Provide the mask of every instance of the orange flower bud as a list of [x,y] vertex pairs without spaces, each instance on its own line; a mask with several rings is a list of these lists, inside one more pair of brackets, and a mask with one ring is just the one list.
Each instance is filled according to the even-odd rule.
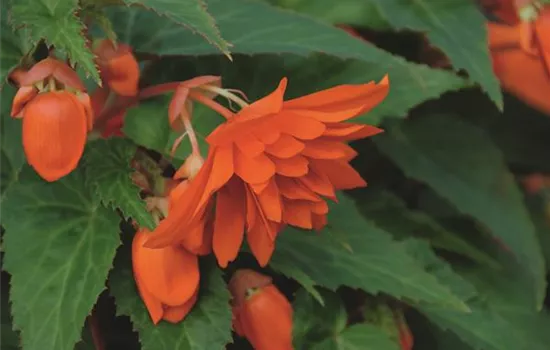
[[233,327],[238,334],[247,338],[256,350],[293,350],[292,339],[292,309],[291,305],[284,295],[272,284],[270,278],[250,270],[238,270],[228,285],[233,296]]
[[66,91],[54,91],[40,94],[33,98],[25,107],[22,113],[23,121],[23,144],[25,153],[29,163],[41,177],[48,181],[54,181],[68,174],[75,169],[82,155],[86,141],[88,128],[87,107],[73,94]]
[[148,231],[142,228],[134,237],[132,247],[132,259],[134,275],[138,290],[154,324],[156,324],[162,319],[172,323],[176,323],[184,319],[196,302],[198,294],[200,276],[197,256],[190,253],[176,246],[171,246],[160,249],[147,249],[143,245],[147,239]]
[[193,153],[188,156],[183,165],[179,168],[173,178],[179,179],[184,178],[190,179],[194,178],[201,168],[204,162],[204,160],[200,154]]
[[124,96],[135,96],[138,92],[138,84],[140,72],[138,63],[132,52],[131,47],[125,44],[119,43],[115,46],[110,40],[102,40],[94,51],[98,58],[98,63],[103,81],[114,91],[118,94]]

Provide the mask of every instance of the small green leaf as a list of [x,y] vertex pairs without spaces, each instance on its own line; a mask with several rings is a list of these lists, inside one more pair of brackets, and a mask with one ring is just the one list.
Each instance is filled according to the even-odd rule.
[[0,167],[0,201],[3,200],[5,191],[16,182],[21,168],[26,161],[22,145],[22,121],[10,117],[11,103],[15,94],[14,88],[10,86],[4,86],[1,91],[0,102],[1,113],[0,120],[1,124],[0,153],[1,160]]
[[393,240],[390,235],[363,218],[354,205],[353,201],[343,196],[339,196],[339,203],[330,207],[328,227],[319,233],[298,230],[290,228],[282,232],[277,239],[277,246],[270,263],[273,269],[278,270],[278,266],[292,264],[307,275],[318,285],[334,290],[342,285],[363,289],[373,294],[383,292],[402,299],[432,303],[460,311],[468,311],[466,305],[454,295],[409,254],[400,243]]
[[447,54],[456,69],[465,69],[473,80],[479,83],[499,108],[503,110],[503,99],[499,83],[493,72],[491,60],[489,52],[486,25],[487,20],[474,1],[454,0],[417,0],[413,1],[393,0],[370,0],[377,5],[388,22],[397,29],[412,29],[426,34],[431,43],[440,48]]
[[128,315],[139,334],[143,350],[167,350],[182,349],[199,350],[210,349],[214,350],[224,349],[226,344],[231,341],[231,325],[232,315],[229,305],[230,295],[224,282],[221,272],[211,260],[201,266],[201,283],[198,301],[192,310],[182,322],[175,324],[162,321],[157,326],[153,325],[149,315],[137,291],[129,261],[120,260],[115,264],[115,268],[110,278],[111,293],[115,298],[118,315]]
[[169,19],[178,25],[182,25],[203,36],[209,43],[213,45],[226,55],[230,56],[229,44],[221,37],[220,32],[216,26],[216,22],[208,12],[204,0],[124,0],[126,4],[130,5],[135,4],[139,4],[144,6]]
[[136,220],[140,226],[153,230],[156,226],[151,215],[146,209],[146,204],[140,197],[140,188],[133,183],[131,176],[133,170],[129,163],[136,152],[137,148],[135,144],[127,139],[119,138],[111,138],[106,140],[104,139],[94,141],[88,145],[84,159],[86,165],[86,172],[88,181],[96,191],[99,197],[104,204],[120,208],[126,218],[130,217]]
[[31,50],[32,46],[28,40],[25,37],[26,32],[22,28],[15,32],[9,23],[9,14],[8,1],[4,1],[0,4],[1,8],[0,19],[1,23],[0,28],[0,45],[2,49],[0,52],[0,59],[1,63],[0,68],[0,88],[4,84],[11,70],[16,67],[27,53]]
[[293,303],[293,343],[296,349],[310,349],[317,343],[321,342],[327,338],[340,334],[346,326],[348,317],[343,303],[339,296],[333,292],[322,290],[320,294],[325,302],[324,305],[319,304],[308,290],[301,289],[297,294]]
[[399,123],[388,123],[385,134],[374,139],[377,146],[385,153],[409,176],[429,184],[443,197],[455,205],[460,212],[474,217],[486,226],[493,236],[501,240],[516,257],[532,280],[532,295],[538,308],[540,307],[545,295],[546,284],[545,271],[545,264],[533,224],[523,202],[522,195],[504,161],[501,153],[481,130],[459,119],[446,115],[431,115]]
[[22,345],[25,350],[41,350],[45,349],[72,350],[79,339],[83,325],[101,291],[105,289],[105,282],[119,243],[119,217],[113,212],[103,207],[86,186],[83,172],[80,168],[57,182],[48,183],[39,178],[30,167],[25,167],[21,173],[18,182],[8,189],[2,208],[2,222],[6,230],[4,237],[5,260],[4,269],[11,274],[11,297],[14,328],[21,331]]
[[383,330],[375,326],[364,324],[357,324],[351,326],[332,338],[327,339],[321,343],[312,348],[314,350],[355,350],[359,349],[364,350],[400,350],[398,344],[391,340],[387,333]]
[[100,76],[94,61],[94,55],[90,50],[83,35],[85,27],[75,13],[79,10],[77,0],[12,0],[12,15],[13,23],[16,28],[23,27],[27,29],[31,39],[34,44],[38,43],[41,39],[45,39],[47,44],[55,46],[56,51],[61,53],[61,58],[65,53],[69,57],[73,65],[77,63],[82,66],[86,73],[91,76],[99,84],[101,83]]

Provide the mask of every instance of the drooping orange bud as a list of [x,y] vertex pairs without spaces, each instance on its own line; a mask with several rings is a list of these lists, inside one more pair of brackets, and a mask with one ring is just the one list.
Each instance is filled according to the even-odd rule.
[[112,41],[106,39],[100,41],[94,52],[98,57],[98,63],[103,81],[114,91],[118,94],[124,96],[136,96],[138,92],[138,84],[140,72],[138,63],[132,52],[131,47],[123,43],[119,43],[115,46]]
[[292,343],[292,309],[291,305],[284,295],[272,284],[270,278],[251,270],[238,270],[228,284],[233,297],[232,305],[233,309],[233,326],[238,335],[245,336],[256,350],[294,350]]
[[177,246],[172,246],[160,249],[148,249],[143,246],[148,234],[148,230],[142,229],[135,234],[132,246],[132,258],[134,277],[141,297],[146,306],[152,320],[155,325],[162,319],[172,323],[176,323],[184,319],[196,302],[198,294],[200,276],[197,256]]
[[41,93],[28,103],[23,112],[23,144],[25,153],[29,163],[41,177],[48,181],[55,181],[71,172],[75,169],[82,155],[86,141],[87,129],[86,109],[74,94],[65,91]]
[[13,101],[11,115],[16,118],[23,118],[23,146],[28,161],[41,177],[48,181],[54,181],[68,174],[75,169],[82,155],[85,145],[87,132],[92,129],[93,119],[93,112],[89,96],[84,91],[84,86],[75,72],[64,63],[52,58],[46,58],[35,65],[27,72],[16,70],[14,78],[20,86]]

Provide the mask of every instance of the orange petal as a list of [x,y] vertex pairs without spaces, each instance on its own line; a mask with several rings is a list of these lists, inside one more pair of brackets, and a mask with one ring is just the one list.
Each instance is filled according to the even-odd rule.
[[[76,96],[77,98],[83,106],[85,110],[88,129],[89,132],[93,129],[94,117],[94,113],[93,108],[91,104],[91,100],[89,95],[85,93],[78,93]],[[121,115],[124,116],[124,114]]]
[[[190,250],[191,253],[202,256],[208,255],[212,252],[213,240],[214,223],[214,219],[213,215],[207,215],[207,218],[205,219],[203,235],[203,240],[201,244],[197,248]],[[209,212],[212,210],[208,208]]]
[[295,156],[287,159],[271,158],[275,164],[275,167],[277,174],[290,177],[298,177],[306,175],[308,173],[309,165],[308,160],[304,157],[300,155]]
[[307,188],[316,193],[334,200],[336,200],[336,196],[334,191],[334,187],[327,175],[323,173],[318,172],[315,168],[310,167],[310,171],[304,176],[296,179]]
[[216,207],[213,238],[213,250],[220,266],[223,268],[227,267],[228,263],[232,261],[236,258],[244,236],[246,200],[243,184],[238,178],[233,177],[227,184],[218,191],[216,202]]
[[221,147],[218,149],[212,150],[212,154],[210,151],[208,157],[212,157],[212,168],[210,172],[209,177],[202,196],[197,206],[197,210],[204,206],[213,194],[216,191],[228,182],[236,171],[234,168],[234,159],[233,150],[231,147],[225,148]]
[[138,83],[140,74],[139,65],[133,54],[130,46],[119,42],[115,48],[111,40],[102,40],[98,46],[94,51],[97,54],[102,78],[114,92],[122,96],[136,96],[138,92]]
[[365,187],[367,184],[355,170],[346,161],[336,160],[317,160],[312,161],[311,166],[315,169],[316,173],[322,173],[326,175],[336,190],[346,190],[361,187]]
[[272,255],[275,248],[274,241],[270,237],[269,231],[278,232],[279,226],[272,223],[268,223],[268,226],[264,225],[260,220],[256,220],[253,228],[249,228],[247,232],[247,241],[253,254],[258,262],[260,266],[265,267],[268,263]]
[[32,86],[21,86],[18,90],[13,100],[12,104],[11,117],[18,118],[22,117],[21,113],[26,104],[32,100],[38,94],[38,90]]
[[288,224],[294,226],[306,229],[312,229],[312,215],[311,211],[310,202],[297,200],[284,200],[284,206],[283,221]]
[[176,246],[170,246],[160,249],[150,249],[143,246],[148,238],[147,231],[139,231],[135,236],[132,245],[132,258],[134,274],[139,277],[140,281],[145,289],[159,300],[165,305],[174,306],[182,305],[190,299],[196,290],[199,283],[199,275],[198,260],[196,256]]
[[185,319],[187,315],[193,308],[198,298],[198,287],[193,295],[188,301],[183,304],[179,306],[171,306],[167,307],[165,311],[164,310],[163,320],[167,321],[171,323],[177,323]]
[[37,172],[43,178],[48,181],[54,181],[68,174],[75,169],[82,155],[84,149],[88,127],[86,113],[84,108],[74,95],[68,92],[50,92],[40,94],[27,104],[23,112],[23,145],[28,162]]
[[546,68],[548,79],[550,79],[550,5],[547,5],[541,10],[537,19],[535,23],[535,31],[540,54]]
[[342,85],[284,102],[284,110],[293,111],[299,111],[300,115],[311,117],[324,122],[339,122],[367,112],[384,100],[389,91],[389,80],[386,75],[377,85],[373,82],[367,84],[355,85]]
[[152,294],[147,291],[144,286],[139,277],[135,274],[135,279],[139,294],[144,303],[151,318],[154,325],[156,325],[162,319],[164,312],[161,302]]
[[294,156],[300,153],[304,148],[304,143],[298,141],[293,137],[287,134],[281,134],[279,138],[272,144],[266,146],[265,151],[270,154],[278,158],[289,158]]
[[274,240],[278,232],[278,228],[277,224],[268,220],[266,215],[261,205],[257,196],[252,191],[249,186],[245,185],[246,196],[247,200],[247,226],[249,229],[254,229],[258,226],[263,226],[262,230],[266,232],[268,237],[272,240]]
[[249,158],[253,158],[259,155],[264,152],[264,144],[257,139],[253,134],[250,134],[235,141],[235,143],[238,149]]
[[287,79],[283,77],[275,91],[244,108],[235,116],[235,120],[239,122],[244,122],[280,112],[283,105],[283,99],[287,84]]
[[370,137],[383,132],[383,130],[371,125],[365,125],[346,123],[328,123],[327,126],[327,130],[324,132],[323,137],[327,137],[331,140],[346,141],[351,141],[365,138]]
[[235,173],[244,181],[248,183],[253,183],[255,184],[264,182],[274,175],[275,171],[275,166],[270,158],[263,153],[255,157],[249,157],[237,148],[235,154]]
[[277,222],[281,222],[282,214],[282,207],[280,195],[274,178],[271,178],[266,187],[257,197],[262,211],[267,219],[271,221]]
[[299,199],[313,201],[319,201],[323,200],[310,189],[299,182],[295,179],[282,176],[277,176],[277,184],[280,192],[282,196],[288,199]]
[[512,26],[500,24],[492,22],[488,22],[487,25],[488,33],[489,47],[492,51],[496,49],[508,49],[519,48],[520,34],[519,26]]
[[327,216],[325,215],[320,215],[313,213],[312,216],[312,223],[313,229],[318,230],[319,230],[323,229],[326,225],[328,221],[327,220]]
[[52,75],[56,68],[59,62],[59,61],[49,57],[36,63],[29,71],[24,74],[21,74],[19,78],[19,82],[21,86],[30,86],[43,80]]
[[260,141],[266,145],[269,145],[277,141],[281,134],[279,131],[271,127],[265,127],[263,128],[259,128],[253,131],[255,135]]
[[302,116],[296,113],[284,112],[282,114],[278,115],[276,120],[277,122],[278,129],[283,133],[289,134],[299,139],[306,140],[314,139],[322,135],[326,128],[324,124],[312,118]]
[[305,148],[302,153],[304,155],[310,158],[319,159],[326,159],[353,158],[358,154],[351,147],[343,143],[335,141],[331,141],[324,139],[318,139],[314,140],[308,141],[305,144]]

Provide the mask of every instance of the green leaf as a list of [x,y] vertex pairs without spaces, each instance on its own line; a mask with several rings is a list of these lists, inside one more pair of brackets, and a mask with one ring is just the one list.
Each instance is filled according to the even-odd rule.
[[487,41],[486,18],[480,11],[475,2],[470,0],[448,0],[444,1],[436,0],[417,0],[413,1],[393,0],[370,0],[376,3],[388,22],[396,28],[401,29],[409,29],[425,33],[432,44],[441,49],[449,58],[457,70],[465,69],[473,80],[478,82],[500,109],[503,110],[503,99],[499,83],[493,72]]
[[140,227],[145,227],[153,231],[156,225],[151,215],[146,209],[146,204],[140,197],[140,188],[133,183],[131,176],[133,170],[129,163],[136,153],[137,148],[135,144],[127,139],[119,138],[106,139],[97,140],[89,144],[83,159],[86,163],[86,173],[88,181],[96,191],[104,205],[110,205],[114,208],[119,207],[123,213],[126,219],[130,217],[136,220]]
[[26,34],[25,30],[21,29],[14,31],[9,24],[9,13],[8,2],[4,1],[1,5],[0,22],[1,20],[0,29],[0,46],[3,48],[0,51],[0,87],[4,84],[11,70],[16,67],[27,53],[31,50],[31,46],[28,40],[23,36]]
[[380,327],[364,324],[359,324],[346,328],[348,321],[348,316],[342,300],[336,293],[322,290],[321,294],[326,303],[323,307],[312,296],[303,289],[297,292],[293,305],[294,314],[293,319],[293,342],[296,349],[329,350],[355,349],[390,350],[398,350],[399,346],[390,337],[387,331]]
[[0,93],[1,119],[0,157],[1,161],[0,166],[0,201],[3,200],[5,191],[13,184],[17,181],[19,172],[25,161],[25,157],[22,145],[22,131],[21,120],[14,119],[10,117],[11,107],[11,103],[15,94],[14,88],[10,86],[4,86]]
[[323,306],[315,299],[309,291],[302,289],[298,291],[293,304],[293,343],[296,349],[309,349],[317,343],[321,342],[327,338],[337,335],[345,329],[347,322],[347,314],[343,302],[337,294],[323,289],[320,294],[325,303]]
[[45,39],[48,44],[54,46],[57,52],[68,55],[73,65],[77,63],[82,66],[86,73],[91,76],[99,84],[101,83],[100,76],[94,61],[94,55],[90,50],[82,33],[86,29],[76,14],[78,7],[78,0],[12,0],[12,15],[13,23],[16,28],[21,27],[27,28],[31,39],[35,45],[40,39]]
[[434,247],[459,254],[469,258],[485,266],[496,268],[500,267],[495,259],[485,252],[460,236],[458,232],[443,226],[428,214],[422,211],[408,209],[402,199],[386,190],[373,188],[369,186],[365,191],[356,197],[358,205],[364,215],[385,230],[400,239],[408,237],[421,237],[427,239]]
[[117,315],[129,315],[135,330],[139,332],[142,350],[163,350],[186,349],[196,350],[213,349],[224,349],[226,344],[231,341],[231,325],[232,315],[229,305],[230,295],[222,277],[222,273],[211,260],[201,265],[201,283],[198,301],[192,310],[183,321],[177,324],[173,324],[163,321],[155,326],[152,322],[144,304],[139,295],[135,284],[130,262],[121,260],[116,263],[110,278],[110,290],[115,299],[117,306]]
[[72,350],[79,339],[83,325],[98,296],[105,287],[105,282],[119,243],[118,215],[102,206],[89,189],[84,186],[85,182],[83,172],[80,168],[57,182],[48,183],[39,178],[30,167],[25,167],[21,173],[18,182],[9,188],[2,209],[2,222],[6,230],[4,237],[5,258],[4,269],[11,274],[11,297],[14,328],[21,331],[23,349],[28,350],[57,349],[62,350]]
[[330,0],[269,0],[272,4],[306,14],[323,20],[333,24],[347,24],[360,26],[365,25],[378,29],[387,29],[391,28],[389,24],[381,14],[375,3],[362,0],[341,0],[337,2]]
[[493,236],[501,240],[514,254],[532,280],[532,292],[536,306],[540,307],[545,295],[546,284],[545,275],[545,264],[533,224],[523,202],[522,195],[517,186],[512,175],[507,168],[501,153],[481,130],[459,119],[444,115],[430,115],[400,123],[388,123],[387,132],[374,140],[378,147],[385,153],[410,177],[425,182],[456,207],[462,213],[474,217],[486,226]]
[[[257,72],[256,81],[263,83],[263,88],[277,84],[283,74],[289,77],[289,89],[300,87],[301,94],[344,83],[364,83],[374,80],[379,81],[387,72],[391,86],[388,98],[363,120],[375,123],[383,116],[404,117],[410,108],[428,99],[439,97],[443,92],[460,89],[470,85],[467,81],[450,72],[410,62],[380,49],[369,43],[354,37],[340,29],[303,16],[272,7],[264,3],[246,0],[212,0],[207,3],[209,9],[216,19],[223,33],[234,45],[232,52],[236,54],[277,54],[284,53],[309,57],[314,53],[324,54],[308,60],[297,60],[297,56],[291,56],[293,62],[278,62],[274,68],[266,63],[264,58],[252,62],[255,68],[245,65],[251,63],[250,59],[235,58],[236,65],[225,62],[230,70],[247,75],[241,68],[246,67],[249,72]],[[112,9],[110,15],[120,40],[130,44],[136,51],[164,56],[183,55],[210,55],[218,52],[191,33],[146,11],[137,8],[128,10]],[[222,69],[211,68],[204,73],[217,74]],[[228,81],[227,70],[223,70],[224,84]],[[241,77],[236,77],[240,85],[245,80]],[[148,22],[148,26],[133,25]],[[231,86],[247,91],[243,86]],[[180,63],[180,69],[188,69]],[[175,80],[175,76],[170,76],[170,80]],[[244,65],[238,65],[240,59]]]
[[135,4],[139,4],[154,11],[158,14],[171,20],[175,24],[185,26],[193,32],[197,32],[218,49],[230,58],[230,45],[221,37],[220,32],[216,26],[216,22],[208,12],[206,4],[203,0],[124,0],[126,4],[130,5]]
[[272,269],[279,270],[280,265],[286,266],[291,264],[305,273],[318,285],[334,290],[342,285],[363,289],[373,294],[383,292],[398,298],[415,301],[423,301],[440,305],[461,311],[467,311],[465,304],[440,283],[409,255],[401,244],[393,240],[390,235],[363,218],[354,205],[353,201],[343,196],[339,196],[339,203],[331,206],[327,228],[319,233],[298,230],[290,228],[282,232],[277,239],[277,246],[270,263]]
[[418,305],[419,309],[436,325],[442,329],[454,332],[466,343],[470,345],[475,349],[492,350],[540,350],[547,349],[549,338],[547,330],[550,325],[550,317],[545,313],[538,313],[533,310],[530,296],[526,296],[523,286],[517,283],[517,279],[508,274],[495,274],[494,270],[478,268],[474,271],[463,273],[468,279],[456,273],[444,262],[436,257],[425,242],[410,240],[408,244],[408,250],[419,260],[424,260],[434,274],[467,302],[472,312],[468,313],[458,313],[448,309],[444,310],[434,305]]
[[332,338],[327,339],[311,349],[316,350],[388,350],[399,350],[399,346],[391,340],[387,333],[377,327],[365,324],[357,324],[351,326]]
[[[167,95],[156,98],[143,101],[136,107],[129,109],[125,117],[125,124],[123,130],[124,134],[133,140],[138,144],[148,148],[156,150],[161,153],[170,158],[171,149],[174,142],[177,138],[179,134],[171,130],[168,120],[168,108],[171,95]],[[193,111],[193,125],[199,140],[199,146],[205,155],[209,147],[204,138],[215,129],[215,127],[222,123],[225,119],[219,115],[203,106],[195,104]],[[174,155],[173,162],[175,166],[181,165],[191,152],[191,147],[188,138],[185,138]]]

